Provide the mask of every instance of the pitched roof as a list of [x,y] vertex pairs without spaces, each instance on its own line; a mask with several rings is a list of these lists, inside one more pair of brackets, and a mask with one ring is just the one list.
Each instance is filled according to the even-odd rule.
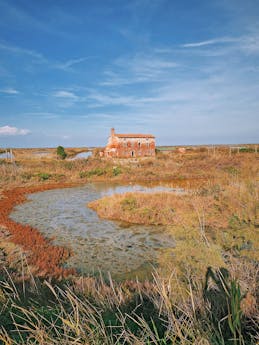
[[155,136],[150,134],[119,134],[115,133],[114,135],[120,138],[155,138]]

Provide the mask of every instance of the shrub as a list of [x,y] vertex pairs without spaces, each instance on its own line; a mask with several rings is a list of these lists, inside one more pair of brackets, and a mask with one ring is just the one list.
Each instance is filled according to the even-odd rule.
[[39,181],[43,181],[48,180],[51,176],[51,174],[45,173],[40,173],[38,174],[39,180]]
[[96,168],[87,172],[86,175],[87,177],[96,176],[94,175],[98,176],[101,176],[105,174],[106,174],[106,170],[102,168],[98,168],[100,167]]
[[241,147],[239,150],[239,152],[250,153],[255,152],[255,149],[250,147]]
[[65,152],[64,147],[60,146],[58,146],[57,149],[57,154],[58,158],[63,160],[64,159],[67,157],[67,153]]
[[79,177],[82,178],[86,178],[88,173],[89,172],[82,171],[80,172],[79,173]]
[[122,173],[122,171],[120,167],[113,167],[112,174],[113,172],[113,176],[117,176]]
[[79,177],[82,178],[88,178],[94,176],[101,176],[106,174],[107,173],[106,169],[100,168],[97,168],[93,169],[89,171],[83,171],[79,172]]
[[127,197],[121,201],[121,205],[123,210],[126,211],[126,210],[130,211],[136,208],[137,206],[137,200],[133,197],[129,196],[131,197]]

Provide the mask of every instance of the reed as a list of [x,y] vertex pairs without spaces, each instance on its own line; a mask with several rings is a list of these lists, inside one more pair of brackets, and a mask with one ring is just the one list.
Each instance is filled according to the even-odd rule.
[[204,283],[204,288],[200,290],[188,288],[188,297],[176,302],[174,296],[174,284],[178,282],[173,277],[173,273],[169,280],[165,279],[156,272],[152,282],[142,283],[130,281],[121,283],[116,283],[110,279],[105,283],[103,279],[83,278],[56,285],[37,280],[30,284],[26,283],[25,288],[11,280],[10,275],[6,274],[0,285],[1,326],[0,339],[3,344],[90,344],[130,344],[134,345],[159,344],[182,344],[186,345],[197,344],[247,344],[256,344],[259,335],[256,326],[256,315],[248,316],[241,308],[245,295],[241,292],[239,283],[230,276],[229,272],[208,270]]

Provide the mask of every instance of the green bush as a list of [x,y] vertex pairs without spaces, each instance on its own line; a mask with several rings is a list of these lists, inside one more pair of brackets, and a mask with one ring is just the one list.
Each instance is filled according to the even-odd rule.
[[51,174],[45,173],[40,173],[38,174],[39,180],[39,181],[43,181],[48,180],[51,176]]
[[255,152],[255,149],[250,147],[243,147],[239,149],[239,153],[240,152],[250,153]]
[[57,154],[58,158],[63,160],[64,159],[67,157],[67,153],[65,151],[64,147],[60,146],[58,146],[57,149]]
[[122,172],[121,168],[119,167],[113,167],[112,174],[113,172],[113,176],[117,176],[121,174]]
[[87,177],[96,176],[94,175],[98,176],[101,176],[105,174],[106,174],[106,170],[102,168],[96,168],[87,172]]
[[93,176],[101,176],[106,174],[107,173],[106,169],[100,168],[97,168],[93,169],[89,171],[83,171],[79,172],[79,177],[82,178],[89,178]]

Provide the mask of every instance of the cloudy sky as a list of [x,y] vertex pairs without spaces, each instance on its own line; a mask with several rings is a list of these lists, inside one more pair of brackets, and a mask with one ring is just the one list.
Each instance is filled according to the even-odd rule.
[[121,133],[137,132],[155,134],[159,145],[174,144],[247,143],[259,142],[259,0],[61,0],[0,0],[0,147],[81,146],[100,146],[105,145],[111,126]]

